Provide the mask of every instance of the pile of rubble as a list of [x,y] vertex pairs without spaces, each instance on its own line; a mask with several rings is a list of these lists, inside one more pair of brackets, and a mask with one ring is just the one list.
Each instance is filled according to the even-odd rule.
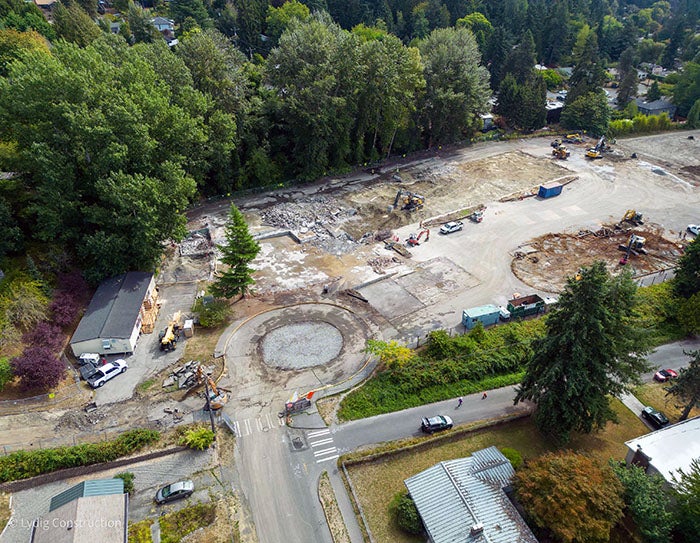
[[190,388],[199,384],[199,380],[197,376],[198,369],[201,365],[201,370],[204,375],[211,375],[216,368],[202,365],[197,360],[191,360],[183,365],[175,368],[163,381],[162,386],[164,388],[175,386],[180,389]]
[[379,256],[374,258],[367,260],[367,264],[371,267],[374,272],[382,276],[385,272],[385,269],[401,262],[397,257]]
[[213,250],[213,245],[211,239],[211,235],[208,228],[205,228],[197,231],[190,232],[187,238],[180,243],[179,250],[181,256],[206,256],[211,254]]
[[267,208],[261,212],[261,217],[264,223],[269,225],[290,230],[300,238],[312,245],[320,248],[327,252],[336,254],[352,252],[359,241],[342,229],[343,223],[357,216],[357,210],[340,206],[337,199],[321,196],[292,203],[284,203]]

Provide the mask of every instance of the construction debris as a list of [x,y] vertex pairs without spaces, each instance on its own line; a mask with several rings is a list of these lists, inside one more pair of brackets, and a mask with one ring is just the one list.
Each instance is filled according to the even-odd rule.
[[201,365],[199,361],[192,360],[176,368],[171,372],[169,376],[164,379],[162,386],[164,388],[170,387],[174,385],[179,389],[191,388],[199,383],[197,376],[197,371],[201,366],[202,372],[206,375],[211,375],[215,368]]
[[202,229],[190,232],[188,236],[179,244],[179,251],[181,256],[192,256],[196,257],[201,256],[209,256],[213,251],[213,245],[209,228]]

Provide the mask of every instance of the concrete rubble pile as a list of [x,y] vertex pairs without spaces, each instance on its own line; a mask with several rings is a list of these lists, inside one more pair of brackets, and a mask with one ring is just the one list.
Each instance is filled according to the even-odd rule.
[[201,366],[202,372],[206,375],[211,375],[215,368],[202,365],[197,360],[191,360],[183,365],[176,367],[162,383],[162,387],[165,388],[175,386],[179,389],[191,388],[199,383],[197,376],[197,369]]
[[180,243],[179,250],[181,256],[205,256],[210,255],[213,249],[211,237],[207,228],[190,233],[187,238]]
[[371,234],[364,235],[361,241],[356,240],[341,228],[344,223],[356,217],[357,213],[356,209],[339,206],[337,200],[322,196],[312,199],[308,199],[293,203],[284,203],[267,208],[261,212],[261,218],[265,224],[290,230],[301,239],[308,240],[308,243],[330,253],[339,254],[352,252],[358,242],[371,238]]

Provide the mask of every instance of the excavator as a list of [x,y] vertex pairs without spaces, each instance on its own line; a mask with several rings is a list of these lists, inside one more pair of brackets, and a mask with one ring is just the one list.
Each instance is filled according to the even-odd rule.
[[420,241],[421,237],[425,234],[425,242],[429,242],[430,230],[428,229],[424,229],[417,235],[412,233],[406,241],[407,244],[414,247],[420,245]]
[[648,254],[644,246],[645,242],[645,238],[637,235],[636,234],[632,234],[627,245],[620,245],[618,249],[625,251],[625,255],[620,259],[619,264],[622,265],[626,265],[628,261],[631,254],[638,256],[641,254]]
[[422,209],[425,203],[425,197],[419,194],[403,190],[399,190],[396,195],[393,207],[396,208],[400,204],[402,210],[411,211]]
[[636,226],[643,225],[643,215],[635,210],[630,208],[622,217],[621,222],[629,222]]
[[205,390],[207,390],[209,395],[209,401],[204,410],[207,410],[207,405],[208,405],[211,410],[215,411],[221,409],[228,401],[228,394],[222,389],[218,388],[213,379],[204,373],[200,364],[197,369],[196,374],[198,382],[205,383]]
[[175,350],[179,336],[180,324],[180,312],[178,311],[173,316],[167,327],[159,333],[159,346],[161,351],[171,351]]
[[585,154],[586,158],[595,159],[603,158],[603,153],[606,147],[605,141],[606,141],[604,134],[599,140],[595,147],[588,149]]

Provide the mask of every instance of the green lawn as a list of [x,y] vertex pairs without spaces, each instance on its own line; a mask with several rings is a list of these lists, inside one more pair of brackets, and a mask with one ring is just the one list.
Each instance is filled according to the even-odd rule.
[[[400,531],[392,522],[388,514],[388,505],[395,494],[406,491],[403,480],[441,461],[467,456],[474,451],[493,445],[500,448],[509,447],[519,451],[525,460],[557,448],[541,436],[530,417],[468,434],[456,441],[449,440],[437,441],[429,448],[398,453],[375,461],[347,467],[376,543],[407,543],[422,542],[422,538],[409,536]],[[648,432],[646,426],[617,400],[613,400],[613,406],[620,419],[620,424],[610,424],[600,433],[578,437],[569,444],[569,448],[592,455],[605,462],[610,458],[623,459],[626,451],[625,441]]]
[[[665,389],[666,383],[653,382],[634,388],[633,393],[643,404],[651,406],[663,412],[668,418],[672,424],[677,422],[683,410],[676,407],[676,400],[671,396],[666,396]],[[695,408],[689,413],[689,418],[700,415],[700,409]]]

